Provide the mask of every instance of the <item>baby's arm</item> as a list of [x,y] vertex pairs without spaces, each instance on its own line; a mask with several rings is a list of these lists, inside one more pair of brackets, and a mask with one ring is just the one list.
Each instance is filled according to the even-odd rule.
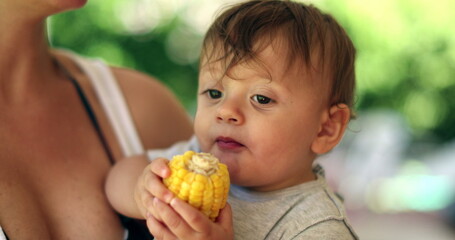
[[[171,158],[175,155],[190,150],[198,151],[199,145],[195,135],[188,140],[175,143],[172,147],[161,149],[147,150],[147,156],[140,155],[126,158],[116,163],[110,171],[106,183],[106,193],[109,201],[115,210],[126,216],[137,218],[145,218],[145,209],[153,198],[151,197],[156,197],[168,204],[174,195],[162,184],[162,179],[169,176],[170,171],[167,165],[168,161],[161,157]],[[150,163],[149,159],[155,159]],[[146,191],[147,188],[151,191]]]
[[144,155],[126,158],[115,164],[113,168],[109,172],[106,183],[106,193],[109,201],[115,210],[126,216],[136,218],[140,218],[144,219],[146,215],[146,207],[151,204],[154,196],[168,203],[172,200],[173,195],[161,182],[163,177],[167,177],[170,173],[167,164],[167,160],[162,158],[154,160],[151,164]]

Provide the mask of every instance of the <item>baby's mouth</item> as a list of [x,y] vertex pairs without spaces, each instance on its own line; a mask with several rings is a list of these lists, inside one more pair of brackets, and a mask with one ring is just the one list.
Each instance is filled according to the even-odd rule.
[[232,150],[244,147],[244,145],[231,138],[227,137],[217,137],[215,141],[218,147],[223,150]]

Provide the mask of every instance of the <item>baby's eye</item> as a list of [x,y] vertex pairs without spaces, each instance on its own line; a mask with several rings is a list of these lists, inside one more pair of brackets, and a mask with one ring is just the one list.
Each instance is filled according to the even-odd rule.
[[209,89],[208,91],[207,89],[207,92],[210,98],[215,99],[221,98],[222,96],[222,92],[218,90],[213,89]]
[[252,98],[252,99],[260,104],[269,104],[272,100],[272,99],[262,95],[254,95]]

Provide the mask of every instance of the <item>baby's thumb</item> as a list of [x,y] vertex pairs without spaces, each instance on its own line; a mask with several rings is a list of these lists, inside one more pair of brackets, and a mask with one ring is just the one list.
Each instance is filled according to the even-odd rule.
[[217,219],[217,221],[227,233],[233,233],[233,226],[232,211],[231,206],[227,203],[226,202],[226,206],[221,210],[219,215]]

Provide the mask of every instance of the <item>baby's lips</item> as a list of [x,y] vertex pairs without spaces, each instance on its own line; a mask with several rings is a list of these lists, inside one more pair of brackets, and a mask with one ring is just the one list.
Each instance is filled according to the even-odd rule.
[[227,137],[219,137],[215,139],[217,144],[220,148],[230,150],[239,148],[244,146],[244,145],[237,141],[231,138]]

